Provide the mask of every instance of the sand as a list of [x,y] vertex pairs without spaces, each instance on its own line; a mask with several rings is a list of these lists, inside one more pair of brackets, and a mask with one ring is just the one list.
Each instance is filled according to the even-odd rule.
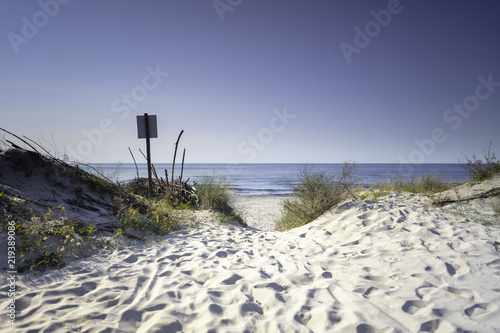
[[285,197],[254,197],[234,196],[232,199],[232,204],[236,211],[250,227],[256,228],[265,231],[274,231],[275,222],[281,217],[281,211],[282,203]]
[[[456,207],[428,207],[423,196],[391,194],[376,201],[359,201],[349,200],[307,225],[288,232],[279,233],[205,220],[198,228],[173,233],[158,243],[121,248],[109,256],[97,255],[71,263],[63,269],[54,270],[37,277],[20,276],[18,283],[16,331],[21,332],[410,332],[447,332],[466,331],[493,332],[500,329],[500,224],[487,223],[497,219],[488,207],[478,211],[464,211]],[[10,328],[3,314],[0,332]],[[0,307],[6,309],[8,301],[2,294]]]

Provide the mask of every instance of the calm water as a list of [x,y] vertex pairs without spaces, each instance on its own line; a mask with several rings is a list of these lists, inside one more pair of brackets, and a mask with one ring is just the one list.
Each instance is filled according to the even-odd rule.
[[[183,180],[190,179],[190,181],[201,182],[205,177],[213,175],[224,176],[232,184],[236,195],[249,196],[287,196],[291,194],[288,184],[295,184],[302,164],[239,164],[235,165],[221,164],[186,164],[184,167]],[[395,177],[408,179],[429,172],[441,175],[446,182],[461,183],[468,181],[468,175],[460,164],[432,164],[412,165],[390,164],[357,164],[357,176],[359,185],[367,186],[384,180],[388,180]],[[121,181],[133,179],[138,175],[134,164],[93,164],[96,168],[112,179]],[[342,169],[343,164],[308,164],[315,170],[336,173]],[[165,170],[166,168],[171,179],[171,164],[156,164],[155,166],[158,176],[165,178]],[[138,164],[140,177],[147,177],[147,164]],[[175,166],[175,178],[180,175],[180,164]]]

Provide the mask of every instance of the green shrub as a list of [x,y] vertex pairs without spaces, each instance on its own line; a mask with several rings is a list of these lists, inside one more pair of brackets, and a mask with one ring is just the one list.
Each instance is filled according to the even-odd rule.
[[198,191],[199,209],[210,209],[218,211],[223,212],[230,206],[231,185],[224,176],[218,176],[212,175],[214,176],[205,177],[201,183],[197,187]]
[[282,210],[282,217],[276,224],[275,229],[278,231],[283,231],[304,225],[314,220],[328,210],[347,198],[354,187],[354,176],[356,168],[355,164],[346,162],[340,174],[336,175],[329,174],[325,171],[315,171],[311,168],[307,166],[300,169],[297,185],[291,186],[294,196],[284,200]]
[[471,158],[465,157],[466,161],[463,166],[468,173],[471,180],[480,181],[487,179],[491,177],[495,174],[500,172],[500,161],[496,157],[494,152],[492,152],[492,143],[490,143],[488,150],[484,150],[484,161],[477,158],[474,153]]
[[436,174],[430,173],[426,173],[425,175],[419,176],[414,177],[408,180],[401,178],[394,178],[389,181],[384,182],[380,182],[372,187],[375,189],[379,189],[385,191],[398,191],[414,193],[418,193],[431,194],[441,192],[450,189],[452,184],[444,182],[441,176]]
[[151,236],[163,236],[179,229],[180,221],[180,211],[173,209],[169,202],[163,199],[144,199],[147,208],[145,212],[140,209],[134,208],[130,208],[121,212],[118,216],[118,228],[116,232],[117,236],[122,236],[124,233],[129,236],[134,236],[138,238],[146,240]]
[[366,199],[376,201],[381,197],[387,196],[389,193],[386,191],[375,190],[373,191],[367,191],[363,190],[362,192],[357,194],[358,197],[356,198],[359,200],[364,200]]
[[16,234],[16,249],[20,256],[20,263],[18,266],[18,271],[31,271],[42,270],[46,267],[54,267],[64,265],[67,261],[80,256],[91,248],[91,237],[97,232],[97,226],[86,224],[82,222],[69,219],[64,206],[59,207],[49,207],[46,214],[39,216],[33,215],[28,219],[24,214],[15,216],[17,221],[12,220],[12,215],[9,219],[0,221],[0,227],[7,231],[8,226],[14,226]]
[[248,226],[235,211],[231,204],[231,183],[223,176],[218,176],[215,175],[204,178],[197,188],[198,190],[197,194],[198,196],[198,209],[209,209],[217,211],[223,214],[220,222],[226,222],[229,220],[235,220],[244,226]]

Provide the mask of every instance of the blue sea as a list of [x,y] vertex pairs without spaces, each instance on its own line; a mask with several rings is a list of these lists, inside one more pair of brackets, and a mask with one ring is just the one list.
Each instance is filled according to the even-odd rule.
[[[206,177],[214,175],[225,177],[227,181],[231,183],[235,195],[246,196],[290,196],[292,192],[289,186],[297,183],[300,168],[306,166],[302,164],[237,164],[233,165],[223,164],[185,164],[183,172],[183,181],[189,179],[190,183],[195,182],[199,183]],[[409,179],[430,172],[441,175],[445,182],[460,183],[468,181],[468,174],[460,164],[420,164],[416,165],[396,164],[356,164],[357,168],[356,176],[359,185],[368,186],[378,182],[395,178]],[[98,170],[113,180],[120,181],[130,180],[137,177],[136,165],[132,164],[91,164]],[[307,164],[311,169],[318,171],[325,171],[329,173],[336,174],[341,171],[343,164]],[[154,164],[155,168],[159,177],[165,178],[165,168],[171,180],[171,164]],[[140,177],[147,177],[147,164],[138,164],[139,173]],[[179,177],[182,165],[178,164],[175,168],[175,178]]]

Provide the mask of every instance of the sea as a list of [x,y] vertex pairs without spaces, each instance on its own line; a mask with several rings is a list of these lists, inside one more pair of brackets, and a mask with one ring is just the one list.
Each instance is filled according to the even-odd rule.
[[[200,183],[207,177],[215,176],[223,179],[230,184],[235,196],[288,196],[292,195],[291,187],[297,183],[301,168],[307,167],[315,171],[324,171],[329,174],[339,174],[345,164],[213,164],[198,164],[190,163],[184,165],[182,180],[191,183]],[[469,180],[468,174],[461,164],[356,164],[356,171],[357,185],[368,186],[395,178],[410,179],[430,172],[441,176],[444,181],[456,184],[464,183]],[[137,164],[137,170],[135,164],[90,164],[93,168],[112,180],[121,182],[134,179],[139,173],[139,177],[147,177],[147,164]],[[170,181],[172,174],[172,164],[154,164],[158,177],[165,178],[165,170],[167,170]],[[178,178],[181,172],[181,165],[175,165],[173,177]]]

